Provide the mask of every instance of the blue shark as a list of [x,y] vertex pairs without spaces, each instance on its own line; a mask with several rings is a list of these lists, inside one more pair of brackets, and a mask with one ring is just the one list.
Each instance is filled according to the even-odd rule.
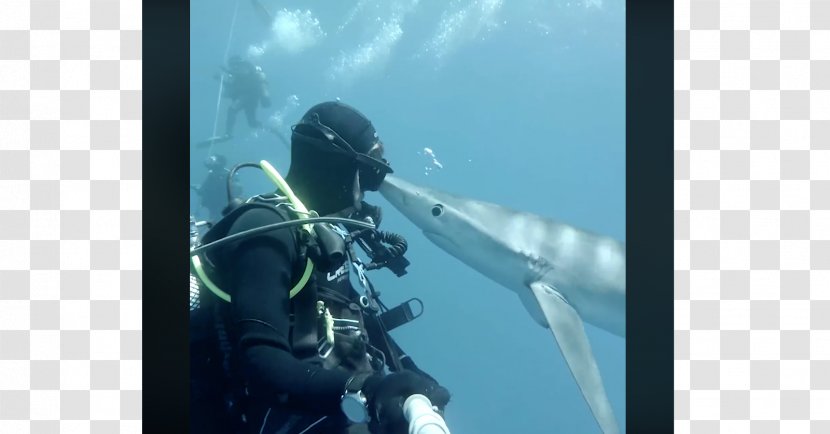
[[413,184],[395,176],[387,176],[379,191],[391,204],[422,231],[424,235],[438,247],[497,283],[515,292],[533,319],[543,327],[550,329],[567,364],[601,430],[606,434],[619,434],[619,428],[604,387],[597,364],[584,329],[583,320],[615,335],[625,338],[625,246],[622,242],[537,215],[513,210],[494,204],[463,197]]

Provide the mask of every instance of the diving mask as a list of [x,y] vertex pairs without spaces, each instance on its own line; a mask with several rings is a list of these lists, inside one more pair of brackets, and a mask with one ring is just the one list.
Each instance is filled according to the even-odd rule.
[[[372,156],[371,153],[382,153],[384,143],[377,139],[368,153],[361,153],[356,150],[334,130],[320,122],[319,117],[315,112],[309,120],[304,120],[292,127],[292,133],[301,137],[307,142],[325,151],[346,155],[358,162],[359,179],[362,189],[370,191],[377,191],[388,173],[394,173],[386,158]],[[325,140],[317,138],[302,132],[306,128],[315,130],[325,138]]]

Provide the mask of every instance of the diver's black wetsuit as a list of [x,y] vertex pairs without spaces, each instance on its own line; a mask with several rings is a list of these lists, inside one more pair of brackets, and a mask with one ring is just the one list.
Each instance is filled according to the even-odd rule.
[[224,95],[232,100],[227,112],[226,121],[226,135],[233,135],[237,116],[240,111],[244,112],[249,127],[255,129],[259,128],[263,125],[256,118],[256,110],[260,103],[265,107],[270,107],[270,101],[264,73],[255,69],[253,65],[247,64],[248,68],[229,73],[230,77]]
[[[291,418],[303,417],[296,423],[295,434],[326,415],[324,420],[306,433],[368,433],[364,425],[355,425],[348,428],[339,406],[346,383],[354,372],[351,368],[324,369],[321,364],[299,360],[293,352],[290,291],[305,264],[298,255],[296,232],[289,230],[278,230],[221,248],[214,257],[219,269],[224,271],[224,282],[232,296],[228,324],[233,330],[235,355],[245,379],[249,395],[246,407],[247,431],[265,434],[275,432]],[[284,220],[280,215],[269,209],[254,208],[244,211],[230,226],[228,235]],[[362,372],[372,371],[368,364],[358,361],[350,366],[362,366]],[[338,292],[351,287],[346,276],[344,282]],[[290,401],[290,407],[280,401],[287,397]],[[310,290],[307,286],[296,298]],[[366,357],[364,350],[360,358]]]
[[256,112],[258,100],[251,97],[243,97],[233,100],[227,112],[225,128],[226,128],[226,135],[231,136],[233,135],[234,128],[239,111],[243,111],[249,127],[253,129],[259,128],[262,126],[261,122],[256,119]]

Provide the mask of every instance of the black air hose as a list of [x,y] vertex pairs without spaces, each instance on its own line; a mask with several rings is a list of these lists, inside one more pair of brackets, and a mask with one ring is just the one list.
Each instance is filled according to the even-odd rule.
[[234,166],[228,173],[226,185],[227,198],[229,203],[233,202],[234,197],[232,193],[233,185],[233,179],[239,169],[247,167],[261,169],[260,165],[256,163],[248,162],[250,163],[241,163]]
[[401,256],[408,250],[408,244],[404,237],[395,233],[384,231],[378,231],[379,239],[383,243],[389,245],[388,249],[390,257],[396,257]]

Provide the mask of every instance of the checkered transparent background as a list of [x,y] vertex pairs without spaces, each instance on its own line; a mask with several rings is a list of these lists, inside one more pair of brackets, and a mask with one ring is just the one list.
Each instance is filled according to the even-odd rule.
[[141,37],[141,0],[3,0],[0,6],[0,433],[137,433],[141,431]]
[[675,414],[676,433],[830,433],[830,0],[676,0],[675,9]]
[[[830,433],[830,0],[676,0],[675,5],[675,93],[676,280],[675,285],[676,431],[680,433]],[[141,2],[137,0],[4,0],[0,21],[0,432],[21,433],[88,432],[140,432],[141,423],[141,244]]]

